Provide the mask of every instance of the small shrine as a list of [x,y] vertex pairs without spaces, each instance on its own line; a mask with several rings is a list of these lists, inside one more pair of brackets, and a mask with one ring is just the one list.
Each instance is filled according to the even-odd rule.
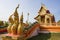
[[48,24],[55,23],[55,19],[54,15],[50,13],[50,11],[44,6],[46,5],[42,5],[38,13],[38,17],[37,15],[34,19],[36,19],[39,23],[43,24],[43,23],[45,24],[50,23]]

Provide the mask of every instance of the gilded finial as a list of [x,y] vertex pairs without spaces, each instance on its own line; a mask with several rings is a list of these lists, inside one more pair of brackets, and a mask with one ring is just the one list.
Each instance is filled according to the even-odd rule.
[[46,8],[45,4],[41,3],[41,6],[45,9],[47,10],[47,6]]

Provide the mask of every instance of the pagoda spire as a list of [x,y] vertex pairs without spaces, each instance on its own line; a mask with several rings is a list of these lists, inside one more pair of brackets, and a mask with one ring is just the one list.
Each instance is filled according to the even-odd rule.
[[46,8],[45,4],[41,3],[41,7],[42,7],[46,10],[47,10],[47,6]]
[[27,17],[26,24],[28,24],[29,18],[29,14],[28,12]]

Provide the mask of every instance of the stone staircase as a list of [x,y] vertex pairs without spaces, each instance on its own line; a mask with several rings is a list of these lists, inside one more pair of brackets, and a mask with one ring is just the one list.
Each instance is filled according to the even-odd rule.
[[28,38],[29,38],[29,37],[33,32],[36,28],[40,26],[37,22],[35,22],[30,26],[29,27],[29,28],[26,32],[26,36],[24,37]]

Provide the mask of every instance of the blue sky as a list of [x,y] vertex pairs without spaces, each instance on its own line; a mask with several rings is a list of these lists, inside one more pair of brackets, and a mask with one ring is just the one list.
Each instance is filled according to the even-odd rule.
[[41,3],[45,4],[45,6],[49,9],[52,14],[54,14],[55,18],[56,21],[60,20],[60,0],[0,0],[0,20],[7,21],[8,21],[9,16],[14,13],[14,11],[17,5],[20,4],[18,11],[19,15],[21,15],[23,11],[24,17],[24,23],[27,19],[27,13],[31,14],[29,16],[29,22],[34,22],[35,21],[34,16],[35,18],[38,14],[38,12],[41,6]]

